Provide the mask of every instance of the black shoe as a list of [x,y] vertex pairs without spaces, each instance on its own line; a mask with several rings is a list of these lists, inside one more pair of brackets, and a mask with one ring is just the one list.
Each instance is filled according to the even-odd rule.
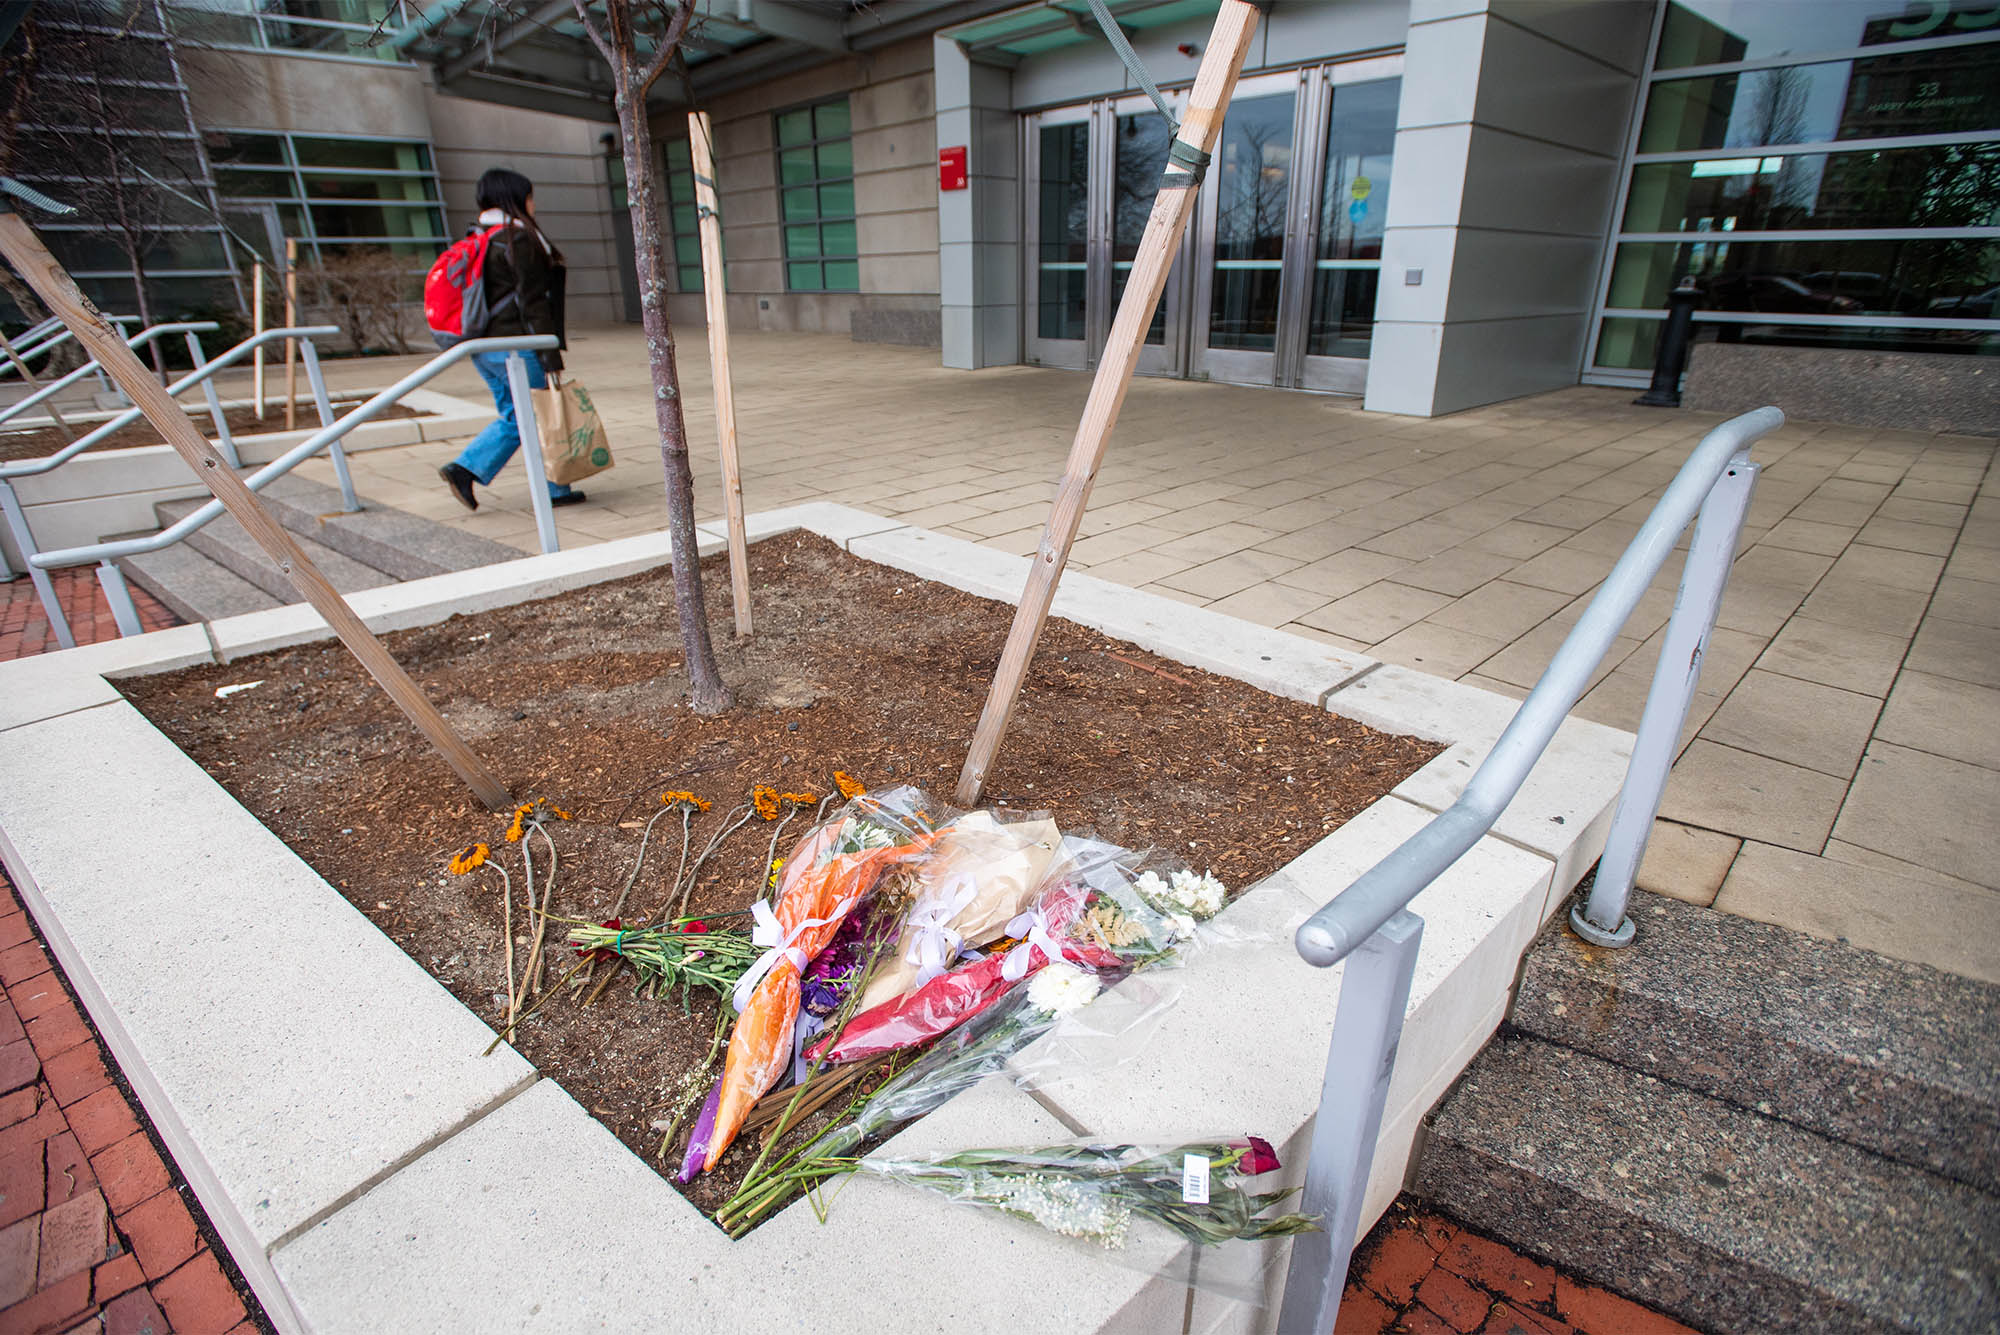
[[551,496],[550,503],[552,507],[559,507],[584,503],[587,498],[585,492],[573,490],[561,495]]
[[478,502],[473,492],[473,483],[477,480],[469,470],[454,462],[443,466],[438,471],[440,476],[446,483],[458,501],[468,510],[477,511]]

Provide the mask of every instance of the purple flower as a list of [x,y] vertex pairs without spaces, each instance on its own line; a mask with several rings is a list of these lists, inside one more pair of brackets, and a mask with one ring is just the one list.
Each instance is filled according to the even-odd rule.
[[723,1080],[718,1076],[695,1123],[681,1169],[673,1179],[682,1185],[691,1182],[701,1171],[713,1135]]
[[893,940],[899,926],[892,914],[881,910],[882,900],[873,900],[848,916],[826,948],[809,964],[801,979],[801,1003],[803,1011],[823,1020],[833,1016],[859,980],[864,963],[879,938]]

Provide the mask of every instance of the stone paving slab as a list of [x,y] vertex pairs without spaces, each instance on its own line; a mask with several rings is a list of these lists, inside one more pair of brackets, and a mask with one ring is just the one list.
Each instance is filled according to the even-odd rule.
[[0,663],[0,731],[90,707],[123,699],[110,681],[123,674],[162,671],[213,661],[212,644],[201,626],[180,626],[151,632],[142,636],[81,645],[73,649]]

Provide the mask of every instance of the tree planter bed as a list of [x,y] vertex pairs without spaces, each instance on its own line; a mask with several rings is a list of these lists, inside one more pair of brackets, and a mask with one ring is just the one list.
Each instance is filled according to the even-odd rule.
[[[1188,1289],[1186,1251],[1149,1258],[1153,1273],[1093,1258],[1060,1239],[871,1181],[846,1186],[828,1228],[794,1208],[733,1244],[566,1093],[505,1047],[484,1059],[493,970],[465,1008],[131,707],[107,679],[241,657],[326,637],[311,610],[295,606],[0,668],[0,850],[65,967],[272,1317],[285,1329],[788,1329],[856,1322],[1017,1330],[1022,1309],[1001,1299],[1001,1279],[1030,1279],[1035,1309],[1076,1330],[1263,1329],[1272,1313]],[[1270,1132],[1294,1169],[1301,1166],[1340,977],[1300,963],[1288,938],[1306,914],[1448,803],[1513,710],[1510,701],[1098,581],[1071,575],[1055,612],[1098,633],[1074,631],[1080,700],[1104,709],[1144,687],[1152,709],[1188,687],[1102,656],[1107,636],[1140,647],[1107,651],[1193,682],[1207,679],[1146,655],[1222,674],[1373,727],[1449,744],[1382,799],[1248,888],[1225,914],[1257,937],[1253,960],[1198,957],[1160,1035],[1137,1061],[1034,1098],[994,1080],[901,1134],[896,1146],[1030,1144],[1074,1133],[1117,1139],[1225,1131]],[[1499,828],[1412,905],[1428,924],[1363,1226],[1399,1187],[1416,1124],[1499,1021],[1520,953],[1596,854],[1630,742],[1624,733],[1572,722]],[[664,536],[651,536],[359,593],[350,600],[377,631],[431,625],[418,639],[482,634],[483,620],[436,623],[663,564]],[[1012,598],[1026,562],[834,505],[752,517],[752,538],[806,527],[865,559],[985,596]],[[415,819],[411,838],[438,854],[491,833],[470,810],[462,838]],[[396,793],[358,794],[353,827],[401,822]],[[990,791],[1073,819],[1070,794],[1012,794],[1004,763]],[[615,886],[630,863],[582,854],[570,874]],[[790,707],[802,758],[823,705]],[[671,732],[703,728],[654,687]],[[908,746],[879,783],[936,760]],[[942,676],[975,693],[985,678],[977,660]],[[464,900],[431,863],[408,873]],[[284,794],[251,795],[283,829]],[[1068,668],[1052,640],[1037,674]],[[340,875],[338,857],[307,841],[308,854]],[[505,746],[508,717],[479,746]],[[699,776],[656,785],[703,790]],[[1285,1249],[1266,1251],[1276,1283]],[[411,747],[413,774],[435,765]],[[619,838],[614,807],[601,838]]]

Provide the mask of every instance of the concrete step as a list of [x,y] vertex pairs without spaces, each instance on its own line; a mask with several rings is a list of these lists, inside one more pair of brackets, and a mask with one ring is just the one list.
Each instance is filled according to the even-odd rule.
[[1638,891],[1630,909],[1641,936],[1632,948],[1603,951],[1560,929],[1547,934],[1526,960],[1512,1024],[1527,1033],[1622,1064],[1689,1089],[2000,1195],[2000,987]]
[[339,490],[293,474],[274,481],[260,494],[266,505],[285,527],[402,581],[515,560],[524,554],[518,549],[454,529],[446,525],[362,499],[365,509],[351,514],[342,512]]
[[[233,517],[224,514],[184,540],[184,544],[283,602],[302,601],[288,578]],[[293,534],[301,550],[339,592],[348,593],[396,582],[393,576],[324,545],[303,534]],[[164,528],[201,505],[197,499],[159,503],[154,509]]]
[[182,543],[156,552],[121,558],[116,563],[132,584],[150,593],[187,623],[207,621],[278,606],[280,600]]
[[1437,1112],[1415,1185],[1416,1192],[1475,1227],[1708,1331],[1842,1335],[1916,1331],[1932,1335],[1989,1335],[2000,1324],[1999,1199],[1965,1185],[1604,1060],[1510,1031],[1484,1051]]

